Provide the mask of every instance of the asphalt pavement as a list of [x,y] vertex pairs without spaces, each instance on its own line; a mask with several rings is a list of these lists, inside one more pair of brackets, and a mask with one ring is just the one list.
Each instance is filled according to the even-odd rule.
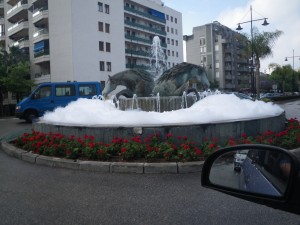
[[[300,216],[245,201],[201,186],[201,173],[177,174],[127,174],[88,172],[84,171],[50,167],[33,164],[11,157],[0,151],[0,225],[41,225],[45,224],[54,225],[86,225],[101,224],[110,225],[115,224],[146,225],[150,224],[177,225],[211,224],[222,225],[233,224],[254,225],[300,225]],[[10,137],[25,129],[30,129],[30,125],[12,118],[0,119],[0,137]],[[299,106],[300,102],[287,104],[292,109],[294,104]]]

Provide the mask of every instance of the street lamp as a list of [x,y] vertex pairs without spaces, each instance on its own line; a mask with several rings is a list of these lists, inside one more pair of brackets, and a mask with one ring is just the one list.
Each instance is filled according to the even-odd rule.
[[265,26],[269,24],[267,21],[268,18],[262,18],[253,20],[252,15],[252,4],[250,7],[251,17],[250,21],[248,21],[238,23],[238,27],[235,29],[239,31],[243,29],[240,25],[243,24],[248,23],[250,22],[251,24],[251,67],[250,65],[251,73],[251,85],[252,93],[254,96],[255,90],[255,83],[254,68],[255,70],[254,61],[254,56],[253,39],[253,22],[258,21],[264,20],[263,24],[261,25]]
[[294,65],[294,58],[297,57],[295,58],[299,57],[300,60],[300,56],[295,56],[294,53],[294,48],[293,50],[293,56],[285,57],[285,61],[288,61],[288,58],[292,58],[293,60],[293,67],[292,82],[292,91],[295,92],[296,91],[295,88],[295,80]]

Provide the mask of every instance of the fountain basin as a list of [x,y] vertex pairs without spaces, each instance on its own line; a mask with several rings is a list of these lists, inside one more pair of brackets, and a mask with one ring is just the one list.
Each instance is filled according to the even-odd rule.
[[[279,115],[261,118],[256,118],[240,120],[224,121],[213,123],[193,124],[189,123],[165,124],[150,124],[145,125],[141,124],[138,126],[131,125],[124,126],[108,125],[110,124],[92,126],[57,123],[50,123],[42,121],[33,122],[33,129],[40,132],[47,133],[51,132],[63,134],[67,136],[73,135],[76,137],[81,137],[85,135],[91,135],[95,137],[95,139],[104,143],[110,143],[114,137],[124,138],[128,139],[139,134],[143,140],[144,139],[155,133],[160,133],[162,137],[166,137],[170,133],[174,135],[174,137],[182,136],[186,136],[198,146],[201,146],[205,139],[210,139],[217,138],[219,144],[223,145],[227,142],[229,138],[240,138],[242,134],[246,134],[248,136],[255,136],[270,130],[274,132],[279,132],[285,129],[285,112]],[[177,138],[174,138],[175,145]]]

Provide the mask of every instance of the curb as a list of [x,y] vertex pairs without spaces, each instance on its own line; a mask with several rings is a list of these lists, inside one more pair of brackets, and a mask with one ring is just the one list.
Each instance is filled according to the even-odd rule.
[[116,173],[151,174],[181,174],[201,172],[204,161],[186,162],[155,163],[144,163],[112,162],[90,161],[73,160],[54,157],[45,156],[31,153],[18,148],[4,141],[0,141],[0,149],[8,155],[20,159],[29,163],[45,166],[60,168],[70,169],[93,172],[108,173]]

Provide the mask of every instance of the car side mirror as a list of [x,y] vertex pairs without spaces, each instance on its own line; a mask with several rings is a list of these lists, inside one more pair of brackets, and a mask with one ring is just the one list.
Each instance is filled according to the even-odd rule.
[[298,190],[300,185],[299,172],[299,162],[295,155],[284,149],[272,146],[264,145],[241,145],[239,146],[229,147],[221,149],[209,156],[203,165],[202,174],[202,186],[223,192],[243,199],[294,213],[300,214],[300,195]]

